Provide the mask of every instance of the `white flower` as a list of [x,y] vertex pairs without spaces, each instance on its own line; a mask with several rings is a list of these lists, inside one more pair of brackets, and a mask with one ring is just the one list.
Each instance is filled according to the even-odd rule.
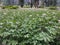
[[14,32],[15,30],[10,29],[12,30],[9,31]]
[[0,23],[1,26],[3,23]]
[[31,17],[32,17],[32,15],[28,15]]
[[39,14],[36,15],[39,16]]
[[48,14],[45,13],[43,13],[41,17],[44,17]]
[[7,21],[8,24],[13,24],[13,22],[9,22]]
[[21,22],[16,22],[16,24],[19,24]]
[[8,13],[3,13],[5,15]]
[[45,16],[48,14],[44,13],[41,15]]
[[60,20],[57,21],[60,23]]
[[51,13],[55,14],[57,13],[53,12]]
[[33,20],[35,19],[34,17]]
[[27,37],[28,39],[29,35],[29,34],[28,34],[23,37]]
[[1,29],[3,26],[0,26]]
[[55,17],[54,15],[53,17]]

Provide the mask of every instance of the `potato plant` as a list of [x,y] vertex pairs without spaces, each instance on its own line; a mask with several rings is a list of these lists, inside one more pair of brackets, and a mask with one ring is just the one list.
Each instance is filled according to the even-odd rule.
[[[58,37],[56,36],[60,34],[58,33],[60,29],[59,30],[60,26],[60,23],[58,21],[58,17],[56,16],[57,14],[57,12],[46,10],[45,11],[41,10],[37,11],[29,10],[12,10],[8,9],[10,10],[4,10],[0,11],[0,44],[3,45],[54,45],[55,43],[55,39]],[[60,45],[59,43],[58,45]]]

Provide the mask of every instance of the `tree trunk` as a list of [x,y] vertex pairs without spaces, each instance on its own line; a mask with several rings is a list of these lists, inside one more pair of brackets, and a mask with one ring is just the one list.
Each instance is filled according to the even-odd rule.
[[41,0],[42,4],[41,6],[44,7],[44,0]]
[[56,6],[56,1],[58,0],[49,0],[48,2],[49,6]]
[[53,6],[56,6],[57,2],[56,0],[53,0]]
[[31,1],[31,9],[33,7],[32,0]]
[[24,5],[24,0],[19,0],[19,4],[22,8]]
[[0,4],[1,4],[1,0],[0,0]]
[[36,9],[37,7],[38,9],[39,1],[40,0],[35,0],[35,5],[34,3]]

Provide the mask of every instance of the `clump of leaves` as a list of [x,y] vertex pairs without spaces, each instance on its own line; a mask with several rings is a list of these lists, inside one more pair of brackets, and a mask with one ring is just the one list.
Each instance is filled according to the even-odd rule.
[[16,6],[10,5],[8,6],[3,6],[0,8],[5,9],[18,9],[20,7]]
[[50,6],[49,9],[52,10],[56,10],[58,8],[54,6]]

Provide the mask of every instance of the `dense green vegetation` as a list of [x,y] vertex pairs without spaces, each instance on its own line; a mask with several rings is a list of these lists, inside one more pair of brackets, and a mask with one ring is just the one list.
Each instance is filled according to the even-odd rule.
[[0,8],[5,9],[16,9],[20,7],[16,6],[8,5],[10,6],[3,6]]
[[60,12],[59,11],[51,10],[53,11],[49,10],[22,10],[24,9],[20,10],[16,9],[18,10],[12,10],[8,9],[10,10],[4,10],[0,11],[0,44],[3,45],[1,44],[8,45],[60,45],[60,39],[59,41],[60,34],[59,36],[60,31],[59,27],[60,29],[60,24],[58,20],[59,20]]

